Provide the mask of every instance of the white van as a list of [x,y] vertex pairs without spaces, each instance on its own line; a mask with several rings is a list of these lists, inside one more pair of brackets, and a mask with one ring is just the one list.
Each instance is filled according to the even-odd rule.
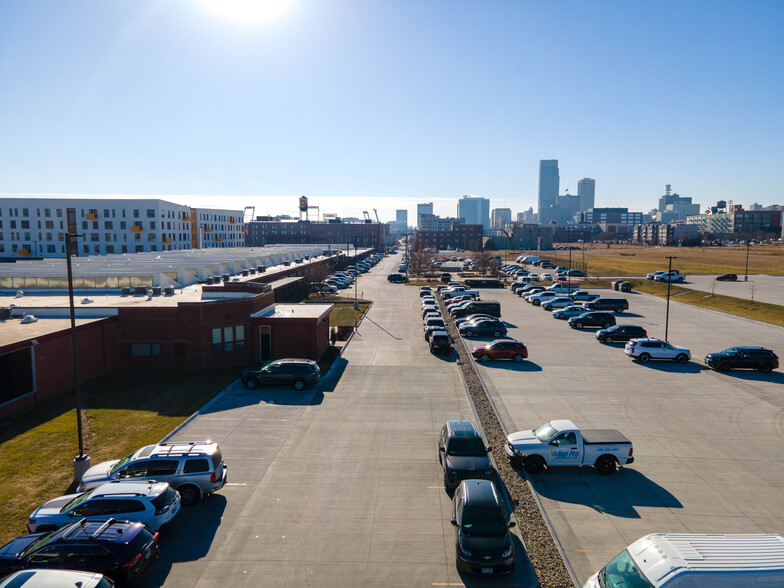
[[517,263],[521,262],[527,264],[532,263],[539,260],[541,258],[538,256],[533,255],[529,255],[521,258]]
[[631,586],[638,588],[741,588],[779,588],[784,585],[784,536],[773,534],[739,535],[705,534],[652,534],[638,540],[618,555],[587,581],[584,588]]

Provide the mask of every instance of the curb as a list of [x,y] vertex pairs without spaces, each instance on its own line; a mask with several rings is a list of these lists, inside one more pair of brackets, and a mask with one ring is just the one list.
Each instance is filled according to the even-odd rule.
[[175,428],[163,438],[159,442],[159,444],[167,441],[191,422],[204,411],[223,398],[229,391],[229,390],[238,380],[235,381],[219,393]]

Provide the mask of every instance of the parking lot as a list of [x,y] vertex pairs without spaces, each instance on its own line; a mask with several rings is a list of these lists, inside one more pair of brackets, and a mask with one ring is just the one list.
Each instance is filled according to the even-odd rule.
[[400,255],[385,259],[360,279],[358,289],[375,302],[336,367],[336,374],[304,392],[270,389],[247,391],[237,383],[176,434],[177,439],[212,438],[220,443],[229,471],[229,484],[205,502],[183,512],[181,518],[161,536],[161,560],[146,585],[185,586],[247,585],[252,586],[524,586],[533,584],[520,545],[516,545],[519,565],[512,577],[491,578],[463,576],[456,571],[450,495],[445,492],[437,454],[437,434],[448,418],[474,418],[455,360],[431,355],[423,338],[417,289],[387,282],[386,275],[396,271]]
[[747,300],[753,299],[758,302],[764,302],[773,304],[784,305],[784,276],[756,275],[748,275],[748,281],[743,280],[744,276],[739,274],[739,280],[735,282],[723,281],[715,281],[714,275],[689,275],[685,287],[707,292],[740,298]]
[[[772,348],[781,356],[784,329],[671,302],[669,322],[669,342],[692,349],[691,363],[650,362],[644,365],[633,362],[623,353],[623,344],[601,345],[594,337],[595,328],[577,331],[507,291],[482,290],[483,299],[499,299],[510,336],[522,340],[529,348],[529,359],[522,363],[494,362],[478,368],[508,430],[530,429],[555,418],[569,418],[582,428],[619,429],[634,442],[635,463],[610,477],[601,476],[591,469],[557,468],[531,478],[576,577],[582,582],[628,544],[650,532],[748,533],[757,532],[784,533],[784,455],[779,451],[784,437],[784,374],[780,369],[768,375],[746,371],[717,373],[703,367],[704,355],[734,345],[757,345]],[[618,322],[645,326],[650,337],[664,337],[665,300],[634,292],[626,295],[631,311],[617,316]]]

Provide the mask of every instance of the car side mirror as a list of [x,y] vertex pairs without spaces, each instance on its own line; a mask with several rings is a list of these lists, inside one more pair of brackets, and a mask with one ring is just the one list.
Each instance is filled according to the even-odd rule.
[[549,445],[556,446],[559,444],[555,441],[551,441],[549,444]]
[[510,521],[508,525],[510,529],[511,528],[516,526],[516,522],[514,521]]
[[457,522],[456,519],[452,518],[454,519],[450,519],[452,520],[450,521],[452,525],[457,526]]
[[487,446],[486,448],[486,452],[488,452],[492,451],[492,446]]
[[445,447],[443,446],[439,446],[439,451],[444,452],[445,452]]

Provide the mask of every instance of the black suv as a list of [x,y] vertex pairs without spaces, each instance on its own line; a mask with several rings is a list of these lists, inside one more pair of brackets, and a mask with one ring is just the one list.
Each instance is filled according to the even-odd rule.
[[720,352],[708,354],[705,359],[705,364],[719,371],[728,371],[734,369],[755,369],[764,373],[768,373],[779,367],[778,356],[771,350],[760,347],[731,347]]
[[444,470],[444,485],[447,490],[451,490],[458,486],[461,480],[470,479],[491,479],[494,472],[492,464],[487,454],[491,448],[486,446],[481,436],[472,421],[466,420],[449,420],[442,428],[439,440],[439,460]]
[[12,540],[0,548],[0,578],[21,569],[35,568],[79,570],[104,574],[116,582],[127,585],[138,584],[145,578],[159,558],[158,533],[153,533],[142,523],[109,519],[105,521],[89,521],[83,519],[55,531],[22,536]]
[[484,575],[491,574],[509,574],[515,566],[514,546],[509,528],[516,524],[509,521],[500,495],[492,480],[465,480],[459,485],[453,500],[453,513],[451,521],[456,530],[456,538],[457,566],[458,570]]
[[287,359],[273,360],[260,368],[249,368],[244,370],[241,379],[247,388],[252,390],[261,385],[288,385],[299,391],[304,389],[305,385],[318,383],[320,376],[318,364],[314,361],[306,359]]
[[600,342],[610,344],[614,342],[626,342],[634,338],[648,338],[647,332],[642,326],[628,325],[616,325],[606,329],[601,329],[596,332],[596,337]]
[[445,354],[451,352],[451,340],[446,330],[437,330],[430,333],[429,340],[429,346],[431,353]]
[[616,324],[615,318],[612,313],[600,312],[587,312],[580,315],[569,318],[568,321],[569,326],[576,329],[581,329],[584,327],[600,327],[604,329],[608,329],[612,326]]
[[619,313],[629,309],[628,301],[624,298],[599,298],[584,304],[587,310],[608,311]]

